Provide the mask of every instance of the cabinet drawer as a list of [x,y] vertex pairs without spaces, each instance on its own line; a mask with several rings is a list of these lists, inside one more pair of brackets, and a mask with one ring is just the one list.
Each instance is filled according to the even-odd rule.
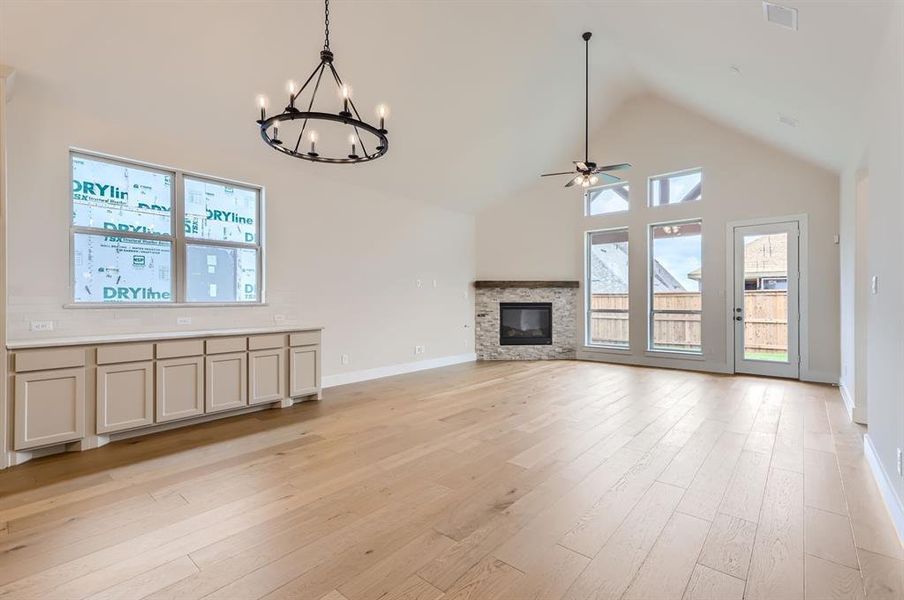
[[85,402],[85,368],[73,368],[48,371],[39,371],[16,375],[14,381],[15,390],[14,407],[15,416],[14,437],[14,449],[20,450],[79,440],[84,436]]
[[120,344],[102,345],[97,348],[97,362],[99,365],[152,360],[154,356],[154,351],[153,344],[149,343],[139,343],[137,344]]
[[185,340],[162,342],[156,343],[156,357],[159,359],[174,358],[192,356],[199,356],[204,354],[203,340],[199,339],[194,339],[190,340]]
[[320,344],[321,338],[321,331],[308,331],[306,332],[299,332],[290,334],[290,340],[289,344],[293,347],[307,345],[315,345]]
[[17,351],[14,355],[14,371],[19,372],[78,367],[85,366],[85,348],[60,348],[58,349],[44,349]]
[[96,387],[97,417],[96,427],[98,433],[106,433],[136,428],[153,424],[154,420],[154,361],[138,362],[98,366]]
[[248,349],[253,350],[277,348],[280,348],[286,345],[286,334],[268,334],[266,335],[259,335],[248,337]]
[[238,352],[242,352],[246,350],[247,344],[247,337],[224,337],[222,338],[211,338],[206,340],[206,350],[207,354],[218,354]]

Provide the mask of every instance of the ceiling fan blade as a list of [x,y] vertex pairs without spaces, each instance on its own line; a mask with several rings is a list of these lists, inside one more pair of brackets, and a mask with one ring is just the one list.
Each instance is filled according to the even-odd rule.
[[541,174],[540,177],[556,176],[563,175],[574,175],[574,171],[570,171],[566,172],[552,173]]
[[621,163],[619,164],[607,165],[596,167],[593,171],[594,173],[598,173],[606,171],[621,170],[629,168],[632,166],[630,163]]
[[577,181],[575,180],[578,178],[572,178],[563,186],[566,187],[570,187],[576,184]]
[[600,173],[598,174],[602,179],[604,184],[610,184],[617,183],[625,181],[624,180],[616,176],[605,173]]
[[587,166],[585,162],[581,161],[574,161],[574,163],[578,170],[586,170]]

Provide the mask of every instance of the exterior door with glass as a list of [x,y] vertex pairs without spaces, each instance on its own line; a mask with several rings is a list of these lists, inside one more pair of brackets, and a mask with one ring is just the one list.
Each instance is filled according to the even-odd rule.
[[734,299],[732,315],[734,330],[734,372],[780,377],[799,378],[799,225],[797,221],[734,227]]

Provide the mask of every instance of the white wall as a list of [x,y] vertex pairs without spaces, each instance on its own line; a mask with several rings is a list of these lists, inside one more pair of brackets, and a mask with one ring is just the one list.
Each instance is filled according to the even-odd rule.
[[[896,473],[896,450],[904,447],[904,318],[904,239],[901,234],[904,223],[904,5],[897,3],[886,32],[876,32],[886,38],[884,49],[873,66],[873,83],[863,91],[864,105],[860,121],[862,141],[854,150],[842,178],[841,219],[847,240],[842,249],[842,328],[845,332],[845,351],[842,357],[845,384],[856,407],[867,412],[870,438],[883,470],[876,479],[891,482],[884,487],[894,495],[901,526],[900,533],[904,538],[904,479]],[[868,173],[865,210],[857,210],[855,189],[858,173]],[[878,294],[870,293],[872,276],[878,277]]]
[[[582,279],[584,231],[627,225],[631,247],[630,356],[584,352],[584,356],[636,363],[725,371],[729,369],[726,336],[726,223],[756,218],[806,214],[809,221],[809,301],[807,307],[810,322],[809,365],[802,365],[802,378],[837,382],[839,359],[838,247],[833,239],[838,230],[838,176],[650,94],[630,100],[612,114],[604,127],[593,134],[591,154],[598,163],[629,162],[635,166],[624,174],[631,187],[631,211],[617,215],[583,218],[581,189],[562,189],[565,178],[538,180],[535,185],[479,213],[477,224],[477,270],[479,279]],[[703,361],[646,357],[646,236],[649,223],[699,217],[703,218],[703,346]],[[646,207],[645,189],[648,176],[701,166],[704,171],[704,199],[700,202],[654,208]],[[563,166],[572,157],[563,157]]]
[[[97,110],[78,110],[68,106],[89,106],[93,89],[70,89],[64,94],[22,70],[9,105],[9,298],[8,331],[11,340],[78,335],[180,330],[176,317],[191,316],[191,330],[274,325],[274,315],[286,315],[286,325],[324,325],[324,376],[415,362],[414,345],[425,344],[427,352],[416,360],[429,360],[473,352],[473,297],[469,287],[474,278],[474,216],[375,192],[359,185],[319,176],[322,169],[368,169],[374,166],[312,165],[277,154],[264,146],[250,121],[235,127],[237,142],[259,152],[253,161],[221,144],[209,145],[194,137],[191,128],[142,129],[140,115],[128,120],[104,117],[103,104],[120,100],[99,96]],[[68,149],[70,145],[183,169],[260,184],[266,187],[267,306],[214,308],[63,308],[70,298]],[[30,320],[53,320],[55,330],[42,335],[29,332]],[[349,353],[349,365],[340,365],[340,353]]]

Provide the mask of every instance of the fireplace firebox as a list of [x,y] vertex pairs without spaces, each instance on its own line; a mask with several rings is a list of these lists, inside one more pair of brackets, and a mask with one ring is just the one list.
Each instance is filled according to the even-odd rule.
[[500,303],[500,345],[552,345],[552,303],[520,303]]

